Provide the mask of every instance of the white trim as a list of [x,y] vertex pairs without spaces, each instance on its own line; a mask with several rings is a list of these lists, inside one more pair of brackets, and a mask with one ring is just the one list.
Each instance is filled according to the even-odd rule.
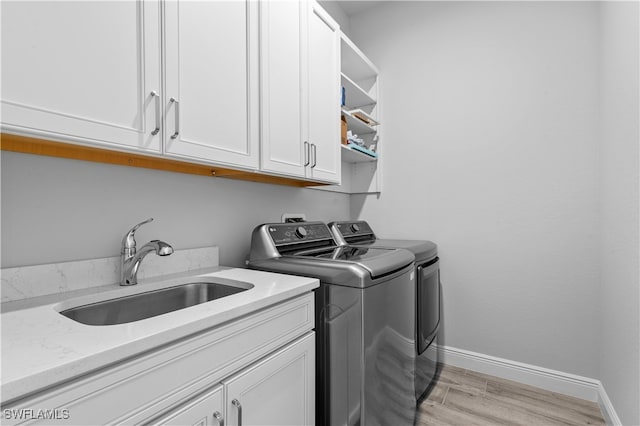
[[464,350],[445,346],[439,348],[442,352],[446,364],[472,370],[525,384],[595,402],[597,401],[599,381],[592,379],[528,364]]
[[622,424],[602,384],[599,380],[585,377],[537,366],[447,346],[438,346],[442,362],[454,366],[475,371],[537,387],[547,390],[599,403],[598,404],[608,425],[618,425]]
[[598,396],[598,404],[604,417],[606,424],[610,426],[621,426],[622,423],[615,410],[612,403],[607,394],[602,383],[599,383]]

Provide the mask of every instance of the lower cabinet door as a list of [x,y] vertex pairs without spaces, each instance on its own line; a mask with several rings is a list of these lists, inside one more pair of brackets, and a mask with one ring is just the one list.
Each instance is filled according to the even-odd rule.
[[228,426],[268,425],[314,425],[315,419],[315,333],[310,333],[223,382],[226,388],[226,409]]
[[224,426],[223,407],[224,409],[223,398],[223,386],[219,385],[179,407],[160,419],[151,423],[154,425],[179,425],[184,426],[188,425],[195,426]]

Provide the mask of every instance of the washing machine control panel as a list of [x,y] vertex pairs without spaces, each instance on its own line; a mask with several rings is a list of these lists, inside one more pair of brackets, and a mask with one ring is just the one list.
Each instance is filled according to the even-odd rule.
[[301,242],[332,239],[331,233],[328,227],[323,223],[312,223],[294,223],[272,224],[268,226],[269,233],[275,245],[277,246]]

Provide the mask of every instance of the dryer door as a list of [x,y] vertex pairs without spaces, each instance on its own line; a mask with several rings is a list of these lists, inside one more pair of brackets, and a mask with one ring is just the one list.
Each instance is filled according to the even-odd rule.
[[425,264],[418,266],[417,289],[417,318],[418,354],[422,354],[433,339],[438,329],[440,321],[440,294],[439,259],[437,258]]

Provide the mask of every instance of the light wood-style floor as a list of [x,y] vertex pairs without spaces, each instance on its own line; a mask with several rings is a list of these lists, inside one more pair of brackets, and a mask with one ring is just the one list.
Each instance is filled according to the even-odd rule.
[[555,425],[606,425],[597,403],[579,399],[507,380],[455,367],[444,365],[439,380],[426,400],[421,403],[416,424],[422,426],[441,425],[521,425],[532,426]]

